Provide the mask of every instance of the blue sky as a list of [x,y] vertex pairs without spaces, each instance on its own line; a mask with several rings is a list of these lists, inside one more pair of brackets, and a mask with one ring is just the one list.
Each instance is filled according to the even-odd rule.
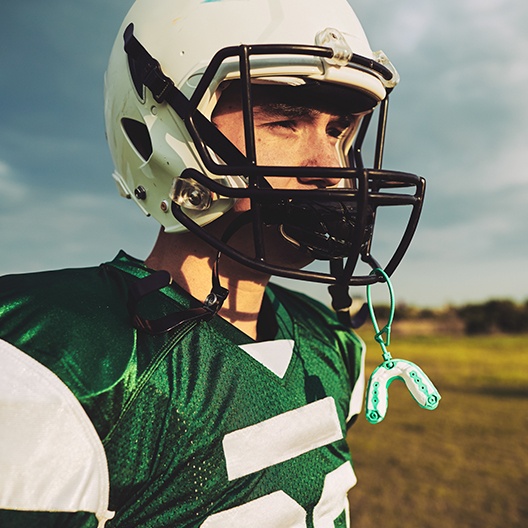
[[[528,102],[525,95],[528,78],[528,3],[512,0],[350,0],[366,30],[373,49],[383,49],[400,72],[402,80],[391,99],[385,167],[423,175],[429,183],[424,214],[411,249],[393,278],[398,299],[423,306],[438,306],[507,297],[522,300],[528,298],[528,173],[525,157],[528,149]],[[67,0],[29,0],[4,4],[0,21],[0,111],[0,274],[96,264],[109,259],[121,248],[140,258],[147,257],[159,228],[130,203],[117,195],[111,176],[112,165],[104,137],[102,84],[108,55],[120,22],[132,2],[122,0],[74,2]],[[313,295],[325,299],[325,287],[308,287]],[[379,234],[388,239],[392,234],[389,230]]]

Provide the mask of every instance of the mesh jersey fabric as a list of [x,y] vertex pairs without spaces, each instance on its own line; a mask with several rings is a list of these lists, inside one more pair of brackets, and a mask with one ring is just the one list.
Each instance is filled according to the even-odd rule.
[[[265,293],[277,317],[277,340],[293,340],[294,348],[284,375],[280,377],[239,347],[253,344],[250,338],[218,316],[204,323],[185,324],[171,332],[154,336],[133,329],[127,307],[129,283],[152,273],[140,262],[122,252],[112,261],[98,267],[8,276],[0,279],[0,337],[52,370],[71,390],[86,411],[104,445],[110,476],[110,510],[117,512],[106,527],[205,527],[228,526],[291,527],[347,526],[346,493],[355,481],[345,436],[348,418],[360,409],[350,410],[351,393],[362,376],[363,344],[356,335],[339,324],[330,310],[305,296],[271,284]],[[90,528],[97,525],[92,515],[77,514],[4,511],[0,511],[0,526],[61,526]],[[140,308],[152,318],[201,304],[173,284],[143,300]]]

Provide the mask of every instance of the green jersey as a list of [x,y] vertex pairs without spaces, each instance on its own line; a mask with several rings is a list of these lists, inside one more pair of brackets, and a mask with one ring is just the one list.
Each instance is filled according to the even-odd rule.
[[[121,252],[113,261],[94,268],[56,271],[3,277],[0,286],[0,469],[0,526],[135,527],[275,528],[280,527],[348,527],[347,491],[356,483],[345,435],[348,425],[360,410],[363,397],[363,345],[357,336],[339,324],[330,310],[307,297],[273,285],[267,288],[266,301],[275,314],[274,339],[257,343],[218,316],[207,322],[190,322],[162,335],[151,335],[134,329],[127,307],[130,284],[152,273],[141,263]],[[174,284],[146,297],[140,308],[154,318],[201,304]]]

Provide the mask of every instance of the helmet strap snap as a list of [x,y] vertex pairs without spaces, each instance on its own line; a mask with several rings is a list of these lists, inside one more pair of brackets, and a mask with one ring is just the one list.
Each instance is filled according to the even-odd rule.
[[164,270],[160,270],[131,284],[129,288],[129,294],[128,309],[133,321],[134,326],[139,330],[155,335],[169,332],[178,328],[187,323],[193,322],[208,321],[218,313],[228,295],[229,291],[220,285],[217,271],[220,254],[218,254],[213,266],[212,279],[213,284],[211,291],[207,296],[201,307],[181,311],[173,312],[156,319],[144,318],[139,312],[139,302],[147,296],[171,285],[172,281],[170,274]]

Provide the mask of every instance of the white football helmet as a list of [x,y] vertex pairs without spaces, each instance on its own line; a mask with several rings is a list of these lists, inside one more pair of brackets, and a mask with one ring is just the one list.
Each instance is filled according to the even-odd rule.
[[[381,170],[388,95],[400,80],[397,73],[384,53],[372,51],[359,21],[346,0],[137,0],[126,16],[113,48],[105,78],[105,113],[107,137],[115,166],[114,178],[122,195],[135,201],[145,214],[154,216],[168,233],[189,229],[222,252],[250,267],[281,276],[345,286],[371,283],[379,280],[379,275],[353,275],[356,264],[360,258],[373,268],[381,267],[389,276],[400,262],[414,234],[422,206],[425,180],[408,173]],[[260,166],[255,157],[251,105],[252,90],[256,84],[289,87],[294,90],[320,90],[321,96],[342,98],[351,111],[361,116],[360,124],[337,142],[342,168]],[[330,261],[330,273],[292,269],[267,262],[261,236],[256,235],[253,255],[244,255],[228,245],[228,236],[214,240],[202,227],[232,208],[237,199],[251,198],[251,209],[239,223],[250,222],[277,226],[285,238],[317,259]],[[242,154],[209,120],[225,85],[238,81],[243,96],[246,154]],[[383,266],[370,253],[377,208],[391,205],[410,207],[409,219],[393,257]],[[344,183],[332,189],[292,191],[270,188],[265,176],[297,176],[339,177]],[[372,113],[380,105],[377,140],[373,166],[367,169],[360,154]]]

